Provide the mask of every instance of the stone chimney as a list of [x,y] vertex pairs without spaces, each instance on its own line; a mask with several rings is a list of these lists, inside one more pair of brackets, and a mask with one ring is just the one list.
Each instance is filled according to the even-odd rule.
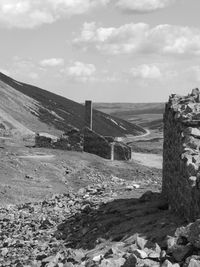
[[85,127],[88,127],[91,131],[92,129],[92,114],[93,116],[92,112],[93,114],[92,107],[92,101],[88,100],[86,100],[85,103]]

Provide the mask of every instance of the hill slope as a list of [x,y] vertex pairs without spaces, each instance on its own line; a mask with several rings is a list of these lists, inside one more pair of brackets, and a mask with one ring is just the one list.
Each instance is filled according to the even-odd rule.
[[[53,134],[57,134],[62,131],[66,131],[74,127],[81,129],[84,125],[84,106],[71,100],[31,85],[19,82],[1,73],[0,74],[0,129],[2,133],[6,132],[12,133],[29,134],[35,132],[40,132],[44,131]],[[139,135],[145,132],[143,128],[123,120],[96,110],[94,110],[93,117],[93,129],[97,132],[103,135],[119,136],[123,136],[127,134]]]
[[122,119],[125,119],[130,122],[141,126],[142,127],[154,130],[162,131],[163,125],[163,115],[165,107],[165,103],[95,103],[95,108],[100,111],[109,114],[109,115],[118,117]]

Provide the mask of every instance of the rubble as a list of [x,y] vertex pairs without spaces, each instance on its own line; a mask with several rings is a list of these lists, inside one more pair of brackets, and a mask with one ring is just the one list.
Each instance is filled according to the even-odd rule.
[[[117,211],[114,207],[110,208],[109,203],[105,207],[105,200],[110,201],[110,196],[106,197],[107,193],[104,186],[96,185],[80,189],[77,193],[73,192],[59,195],[55,194],[51,198],[38,202],[13,205],[0,209],[0,266],[25,267],[44,267],[103,266],[122,266],[120,267],[145,266],[153,267],[160,266],[188,266],[199,266],[200,258],[199,239],[199,221],[177,229],[174,237],[168,237],[166,243],[162,246],[143,237],[137,234],[131,235],[127,237],[123,236],[111,239],[106,238],[109,228],[109,223],[108,218]],[[98,217],[99,215],[104,216],[108,225],[102,224]],[[112,177],[115,182],[123,183],[118,177]],[[127,207],[127,215],[130,207]],[[126,218],[118,218],[122,219],[126,221]]]

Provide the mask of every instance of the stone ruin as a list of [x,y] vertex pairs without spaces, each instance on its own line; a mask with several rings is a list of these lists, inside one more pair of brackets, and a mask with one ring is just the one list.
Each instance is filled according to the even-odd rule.
[[78,130],[80,129],[73,128],[68,132],[63,134],[60,138],[50,135],[46,133],[37,133],[35,137],[35,147],[42,147],[58,149],[76,151],[83,151],[97,155],[106,159],[117,160],[130,160],[132,152],[130,147],[122,142],[114,139],[116,138],[101,135],[92,130],[92,101],[86,101],[85,106],[85,125],[84,129]]
[[69,131],[65,133],[58,138],[58,137],[50,135],[46,133],[37,133],[35,137],[35,146],[38,147],[42,147],[58,149],[72,151],[77,151],[82,152],[83,150],[83,142],[84,140],[83,133],[81,133],[78,129],[74,128]]
[[90,153],[97,155],[106,159],[117,160],[122,160],[126,161],[131,159],[131,152],[132,154],[131,148],[122,142],[115,141],[115,138],[108,136],[104,136],[100,135],[88,128],[85,128],[84,133],[84,151]]
[[189,221],[194,220],[200,216],[200,91],[197,89],[193,89],[191,94],[185,96],[173,95],[169,98],[169,102],[166,105],[164,117],[164,134],[163,157],[163,179],[162,192],[163,196],[167,198],[170,207]]

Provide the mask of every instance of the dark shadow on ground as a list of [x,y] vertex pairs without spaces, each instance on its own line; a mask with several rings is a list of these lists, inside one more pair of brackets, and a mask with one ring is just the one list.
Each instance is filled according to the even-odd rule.
[[179,227],[187,223],[183,220],[169,211],[167,206],[158,193],[155,193],[151,200],[141,199],[119,199],[103,204],[97,209],[92,208],[89,204],[85,206],[85,209],[81,212],[67,219],[65,222],[58,226],[57,237],[65,240],[66,247],[88,249],[93,249],[99,243],[107,241],[119,241],[124,240],[138,233],[140,236],[144,236],[149,240],[161,244],[166,235],[173,235],[177,227]]

